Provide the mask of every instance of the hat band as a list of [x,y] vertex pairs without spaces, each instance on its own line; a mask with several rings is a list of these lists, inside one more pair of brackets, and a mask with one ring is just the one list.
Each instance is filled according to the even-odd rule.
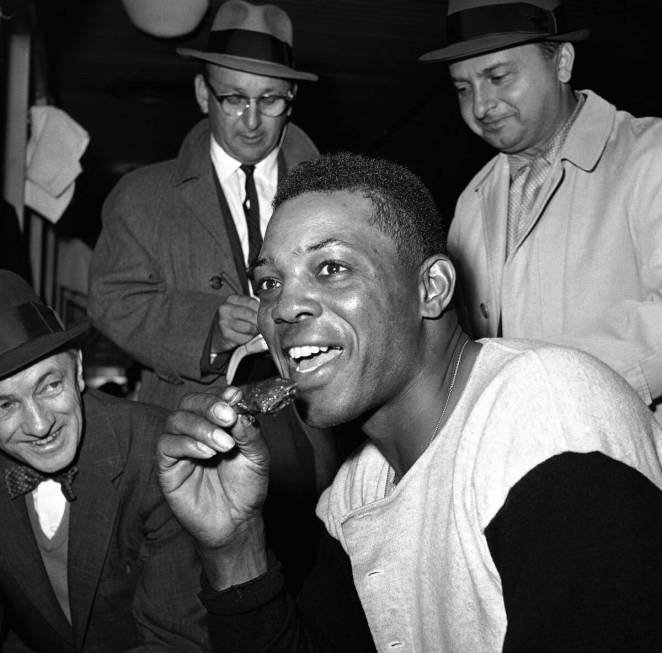
[[446,25],[447,45],[453,44],[477,38],[490,34],[516,32],[529,32],[544,35],[554,35],[567,31],[566,21],[560,6],[553,10],[545,10],[527,3],[510,3],[501,5],[493,5],[468,9],[448,15]]
[[0,312],[0,353],[10,351],[32,340],[42,336],[64,331],[63,327],[53,311],[46,306],[32,302],[6,308]]
[[232,29],[230,30],[220,30],[211,32],[208,43],[208,50],[216,53],[266,61],[289,67],[293,67],[293,49],[289,44],[266,33],[249,30]]

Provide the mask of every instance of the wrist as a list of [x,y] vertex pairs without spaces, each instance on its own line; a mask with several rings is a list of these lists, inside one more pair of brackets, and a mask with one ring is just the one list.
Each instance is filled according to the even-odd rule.
[[248,522],[240,527],[235,537],[230,541],[219,547],[205,547],[198,545],[198,551],[210,586],[215,590],[220,591],[232,586],[247,582],[267,572],[267,555],[263,521],[261,516]]

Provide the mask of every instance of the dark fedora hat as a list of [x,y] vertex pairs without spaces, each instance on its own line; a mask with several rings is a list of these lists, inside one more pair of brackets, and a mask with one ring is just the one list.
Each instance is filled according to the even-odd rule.
[[78,337],[89,328],[89,319],[67,330],[55,312],[43,303],[29,285],[20,276],[10,271],[0,269],[0,379],[5,377],[35,362]]
[[319,78],[315,74],[294,70],[293,33],[291,20],[284,10],[274,5],[255,5],[244,0],[227,0],[220,7],[213,21],[206,50],[197,50],[179,47],[176,52],[182,56],[253,74],[287,79],[315,81]]
[[446,39],[443,47],[425,54],[418,59],[422,62],[453,62],[487,53],[542,40],[565,41],[581,41],[589,36],[589,29],[571,30],[567,24],[561,0],[527,0],[523,1],[501,0],[449,0],[446,24]]

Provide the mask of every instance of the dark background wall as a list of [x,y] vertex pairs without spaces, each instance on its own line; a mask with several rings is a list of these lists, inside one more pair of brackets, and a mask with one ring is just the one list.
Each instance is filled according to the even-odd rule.
[[[458,192],[491,153],[461,123],[443,64],[417,65],[417,56],[438,46],[447,2],[440,0],[281,0],[277,3],[288,11],[295,25],[295,48],[299,68],[319,73],[319,83],[302,84],[293,119],[307,130],[323,151],[349,150],[374,154],[404,162],[420,174],[431,188],[445,215],[449,218]],[[78,235],[92,245],[98,232],[100,202],[119,176],[136,166],[175,155],[182,137],[200,116],[191,91],[196,64],[177,57],[175,48],[182,45],[203,46],[218,0],[198,29],[185,38],[157,39],[134,29],[119,0],[38,0],[37,5],[43,38],[49,90],[55,102],[89,131],[92,140],[83,161],[85,170],[78,184],[76,197],[57,229],[68,235]],[[567,0],[567,12],[574,26],[592,28],[592,39],[577,46],[575,88],[590,87],[624,109],[640,115],[662,115],[659,41],[662,6],[661,0]]]

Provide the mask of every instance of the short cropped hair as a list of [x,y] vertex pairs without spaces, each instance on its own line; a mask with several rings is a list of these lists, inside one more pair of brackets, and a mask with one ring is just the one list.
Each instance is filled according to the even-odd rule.
[[338,191],[358,192],[371,201],[374,207],[371,224],[393,239],[397,251],[403,261],[413,267],[417,267],[429,256],[446,252],[446,236],[443,222],[433,198],[421,179],[406,167],[391,161],[369,157],[348,152],[340,152],[299,164],[288,175],[277,191],[273,204],[275,210],[285,202],[307,193],[332,193]]
[[537,44],[541,50],[544,57],[548,59],[553,59],[556,54],[564,43],[560,41],[544,40],[543,41],[537,42]]

